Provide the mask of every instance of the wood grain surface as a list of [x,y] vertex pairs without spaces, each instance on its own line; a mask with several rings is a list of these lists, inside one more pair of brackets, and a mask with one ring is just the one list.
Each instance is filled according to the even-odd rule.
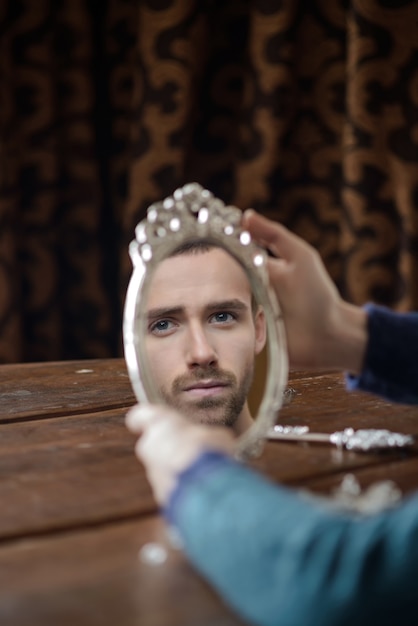
[[[166,525],[159,514],[143,469],[133,453],[135,439],[124,427],[125,412],[135,401],[123,359],[0,366],[0,500],[3,504],[0,519],[0,624],[7,626],[96,626],[235,626],[243,623],[230,611],[187,562],[181,551],[173,546]],[[405,495],[418,487],[418,448],[377,454],[369,454],[340,451],[329,445],[280,442],[267,442],[262,456],[250,464],[275,481],[326,495],[339,485],[348,472],[354,474],[364,488],[380,480],[393,480]],[[293,371],[288,382],[293,392],[277,419],[281,424],[308,425],[312,430],[329,433],[346,428],[386,428],[418,436],[418,408],[388,403],[367,394],[346,393],[341,375],[328,372],[313,375]],[[158,564],[145,558],[148,548],[156,545],[165,559]]]

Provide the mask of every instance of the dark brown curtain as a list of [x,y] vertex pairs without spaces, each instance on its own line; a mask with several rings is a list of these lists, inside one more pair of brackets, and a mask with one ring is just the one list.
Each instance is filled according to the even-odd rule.
[[417,0],[134,0],[2,0],[0,8],[0,362],[115,356],[121,354],[121,315],[130,266],[126,250],[137,221],[144,216],[147,206],[186,182],[196,180],[224,199],[245,209],[248,205],[285,224],[317,247],[343,296],[359,304],[372,300],[399,310],[418,309],[418,6]]

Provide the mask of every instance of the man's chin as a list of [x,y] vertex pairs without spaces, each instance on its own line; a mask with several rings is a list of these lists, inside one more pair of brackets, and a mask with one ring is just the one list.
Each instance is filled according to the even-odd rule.
[[206,425],[216,425],[232,427],[237,419],[237,416],[231,414],[227,409],[225,401],[208,398],[202,399],[192,405],[182,406],[176,407],[189,419],[195,423],[198,423]]
[[186,417],[195,423],[207,426],[221,426],[231,428],[235,425],[236,418],[231,418],[231,416],[227,416],[223,413],[210,413],[206,411],[201,413],[197,412],[192,415]]
[[174,408],[184,415],[192,422],[208,425],[217,425],[221,426],[234,427],[240,415],[244,405],[246,395],[242,394],[242,397],[233,393],[196,398],[185,398],[179,395],[171,395],[163,393],[164,399],[168,405]]

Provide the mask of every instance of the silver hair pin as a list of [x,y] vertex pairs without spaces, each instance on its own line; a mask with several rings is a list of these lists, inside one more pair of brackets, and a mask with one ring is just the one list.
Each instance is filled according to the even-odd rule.
[[352,428],[346,428],[342,431],[338,431],[330,434],[310,432],[308,426],[290,426],[276,425],[268,432],[268,439],[277,440],[298,441],[318,443],[329,443],[348,450],[365,452],[407,447],[413,445],[415,441],[413,436],[394,432],[384,429],[365,429],[355,430]]

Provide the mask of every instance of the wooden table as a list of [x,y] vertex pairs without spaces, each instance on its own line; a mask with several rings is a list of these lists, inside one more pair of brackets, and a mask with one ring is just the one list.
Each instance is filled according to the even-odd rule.
[[[229,626],[242,624],[169,542],[165,525],[158,513],[142,467],[133,455],[134,438],[124,427],[125,410],[135,402],[123,360],[105,360],[0,366],[0,625],[5,626],[202,626]],[[353,473],[364,487],[378,480],[393,479],[404,493],[418,487],[418,448],[383,454],[339,453],[331,446],[270,442],[254,465],[274,479],[296,487],[306,487],[325,494],[338,485],[347,473]],[[291,401],[281,412],[280,423],[309,425],[311,429],[331,432],[347,427],[381,427],[418,435],[418,408],[390,404],[371,396],[346,393],[340,374],[309,375],[294,372],[289,384],[295,391]],[[144,547],[154,543],[166,549],[167,559],[159,564],[144,556]]]

